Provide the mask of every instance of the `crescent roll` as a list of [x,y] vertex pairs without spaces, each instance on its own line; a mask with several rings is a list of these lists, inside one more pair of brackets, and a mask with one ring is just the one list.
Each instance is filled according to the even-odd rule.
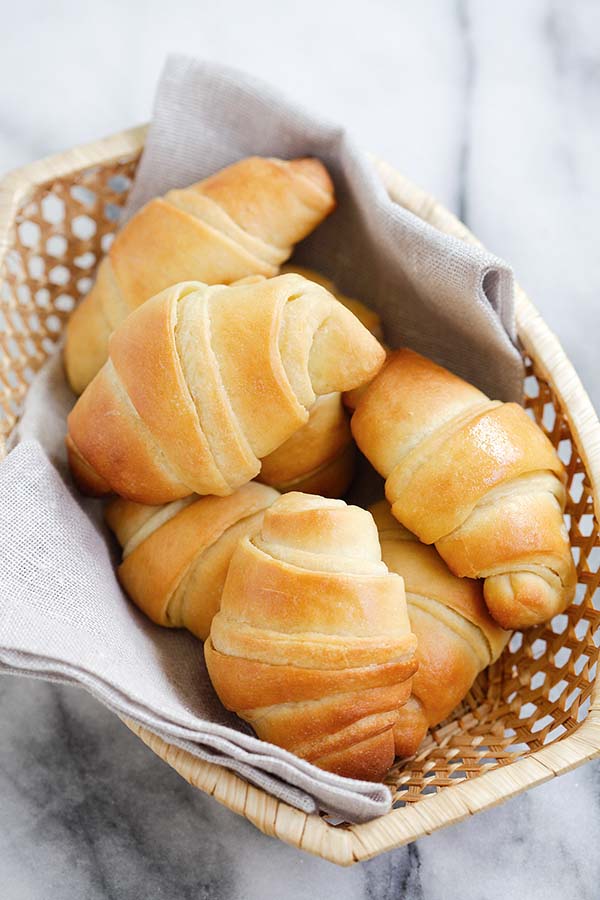
[[395,759],[393,729],[410,692],[410,679],[416,668],[416,640],[409,627],[402,577],[389,572],[382,561],[377,531],[370,513],[341,501],[293,492],[281,497],[266,511],[259,534],[241,539],[231,561],[219,612],[213,619],[210,636],[204,646],[209,676],[223,704],[251,724],[259,738],[278,745],[327,770],[355,778],[380,781]]
[[208,636],[212,619],[218,609],[230,559],[240,538],[259,531],[265,509],[279,496],[274,489],[251,481],[228,497],[200,497],[193,495],[162,506],[148,506],[118,498],[108,504],[105,513],[107,522],[121,544],[123,559],[118,568],[118,577],[125,591],[133,601],[151,620],[165,627],[185,628],[202,640]]
[[[282,266],[282,272],[293,271],[323,286],[351,311],[374,336],[381,342],[383,341],[383,330],[380,316],[373,310],[358,299],[343,294],[331,280],[309,268],[297,267],[293,263]],[[343,402],[350,412],[354,411],[361,395],[369,384],[365,384],[355,389],[345,392],[343,396]],[[304,486],[298,490],[305,490]]]
[[325,167],[315,158],[288,160],[250,156],[189,187],[170,191],[163,197],[153,199],[138,211],[118,233],[106,257],[100,264],[93,288],[69,319],[64,358],[67,375],[74,392],[81,393],[107,359],[109,335],[133,309],[170,285],[186,280],[200,280],[209,284],[229,283],[252,274],[275,276],[279,267],[291,254],[293,245],[309,234],[335,207],[333,185]]
[[72,472],[81,490],[97,496],[111,491],[139,503],[160,504],[195,493],[226,496],[259,474],[261,461],[306,423],[316,397],[363,383],[375,374],[385,357],[379,344],[351,313],[322,287],[293,274],[248,284],[208,286],[194,281],[173,286],[136,309],[110,337],[110,358],[74,406],[68,420],[67,445]]
[[359,447],[386,480],[386,494],[395,517],[426,544],[433,544],[456,576],[485,579],[483,596],[492,615],[504,629],[522,628],[544,622],[565,609],[574,596],[576,575],[563,516],[566,496],[564,468],[549,440],[519,404],[493,401],[476,388],[431,361],[409,350],[396,351],[361,399],[352,420],[352,430]]
[[[318,398],[309,413],[309,421],[280,447],[263,460],[259,480],[272,485],[282,492],[293,490],[336,498],[340,497],[348,490],[354,474],[356,455],[348,418],[340,393],[333,393]],[[372,334],[379,339],[382,334],[379,316],[359,301],[343,295],[332,282],[313,270],[288,264],[282,268],[282,273],[291,272],[298,274],[324,287],[351,311]]]
[[498,658],[509,638],[509,632],[502,630],[490,616],[483,598],[482,582],[454,576],[434,548],[420,542],[392,516],[388,502],[383,500],[370,508],[379,531],[383,560],[391,571],[403,575],[410,623],[418,643],[417,655],[418,669],[413,679],[411,696],[400,712],[399,720],[394,729],[396,754],[402,757],[411,756],[416,752],[428,729],[445,720],[467,694],[479,673]]
[[353,297],[349,297],[341,292],[333,281],[327,278],[320,273],[307,267],[298,267],[293,262],[282,266],[281,273],[293,273],[298,274],[324,287],[355,315],[361,322],[379,341],[383,341],[383,330],[380,315],[361,301]]

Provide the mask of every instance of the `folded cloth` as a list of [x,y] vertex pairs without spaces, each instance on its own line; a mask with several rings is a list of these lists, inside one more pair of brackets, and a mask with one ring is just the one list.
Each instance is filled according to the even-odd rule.
[[[523,360],[512,342],[515,333],[512,271],[494,255],[440,232],[390,200],[371,162],[357,147],[344,129],[323,121],[286,100],[267,85],[227,67],[175,55],[167,60],[156,96],[153,119],[125,213],[127,218],[154,195],[194,182],[243,157],[254,154],[287,158],[314,154],[326,164],[335,182],[338,209],[299,247],[293,259],[327,274],[342,290],[376,308],[383,320],[389,346],[409,346],[467,379],[496,400],[522,400]],[[400,116],[389,127],[400,127]]]
[[[162,629],[148,621],[123,595],[114,574],[114,547],[103,524],[101,503],[80,498],[70,482],[64,451],[65,417],[74,400],[65,382],[58,356],[40,371],[28,393],[22,418],[11,439],[12,451],[0,467],[0,671],[81,685],[121,716],[128,717],[195,756],[227,767],[285,802],[311,813],[319,808],[349,821],[362,822],[389,811],[392,796],[385,786],[347,779],[325,772],[279,748],[257,740],[243,722],[225,711],[213,693],[205,670],[201,645],[187,632]],[[345,291],[373,305],[381,313],[390,345],[407,344],[437,359],[500,399],[519,398],[522,378],[521,360],[513,344],[512,276],[509,269],[492,255],[443,235],[389,201],[373,169],[341,129],[319,122],[256,82],[227,69],[174,56],[168,62],[159,86],[154,119],[127,210],[130,214],[152,195],[192,182],[245,155],[318,156],[329,166],[336,182],[339,209],[301,246],[297,260],[329,275]]]

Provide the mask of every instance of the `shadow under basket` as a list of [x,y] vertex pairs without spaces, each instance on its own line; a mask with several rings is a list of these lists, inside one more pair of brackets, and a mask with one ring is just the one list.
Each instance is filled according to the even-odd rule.
[[[332,822],[326,816],[308,815],[282,803],[223,768],[200,761],[131,722],[125,723],[158,755],[195,786],[254,823],[263,832],[343,866],[367,859],[486,809],[600,754],[600,690],[597,679],[599,612],[593,600],[600,581],[600,539],[597,520],[600,507],[600,427],[589,400],[563,350],[520,288],[516,289],[518,334],[527,369],[525,404],[561,455],[568,473],[567,521],[578,573],[577,596],[572,606],[549,624],[515,635],[499,661],[480,677],[455,715],[430,733],[414,758],[397,765],[386,780],[393,792],[394,808],[388,815],[363,825]],[[98,261],[109,246],[143,146],[145,128],[141,127],[28,166],[8,176],[0,186],[0,441],[8,435],[17,420],[33,374],[55,348],[71,310],[90,287]],[[439,229],[473,244],[477,239],[447,210],[383,163],[374,161],[392,199]]]

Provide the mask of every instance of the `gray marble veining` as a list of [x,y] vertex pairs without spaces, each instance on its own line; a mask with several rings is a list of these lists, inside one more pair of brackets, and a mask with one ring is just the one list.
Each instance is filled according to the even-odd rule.
[[[260,0],[191,5],[182,0],[87,3],[6,0],[0,7],[0,171],[149,118],[155,81],[165,52],[175,50],[218,59],[266,78],[321,113],[349,125],[363,145],[381,155],[460,214],[488,247],[512,263],[518,278],[559,336],[598,407],[600,383],[596,346],[600,325],[597,211],[600,207],[600,4],[590,0],[509,0],[497,5],[468,0],[371,0],[305,0],[300,7]],[[0,679],[0,900],[167,900],[305,898],[410,898],[414,900],[559,900],[594,900],[599,896],[600,763],[590,764],[487,813],[355,868],[344,871],[259,834],[250,824],[184,783],[107,711],[77,690],[24,679]]]

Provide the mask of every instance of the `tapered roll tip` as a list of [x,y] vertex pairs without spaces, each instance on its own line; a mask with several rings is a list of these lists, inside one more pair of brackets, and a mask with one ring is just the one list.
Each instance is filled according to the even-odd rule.
[[395,746],[395,756],[402,758],[406,758],[415,754],[426,735],[429,725],[424,707],[419,699],[413,695],[399,711],[399,720],[393,731]]
[[551,584],[539,575],[532,572],[515,572],[496,575],[487,578],[484,583],[484,598],[490,613],[496,621],[507,630],[528,628],[548,621],[563,610],[567,604],[567,598],[563,596],[560,586]]
[[321,161],[313,157],[296,158],[290,161],[290,166],[299,174],[311,181],[323,192],[333,195],[334,191],[334,186],[330,176],[326,168]]

